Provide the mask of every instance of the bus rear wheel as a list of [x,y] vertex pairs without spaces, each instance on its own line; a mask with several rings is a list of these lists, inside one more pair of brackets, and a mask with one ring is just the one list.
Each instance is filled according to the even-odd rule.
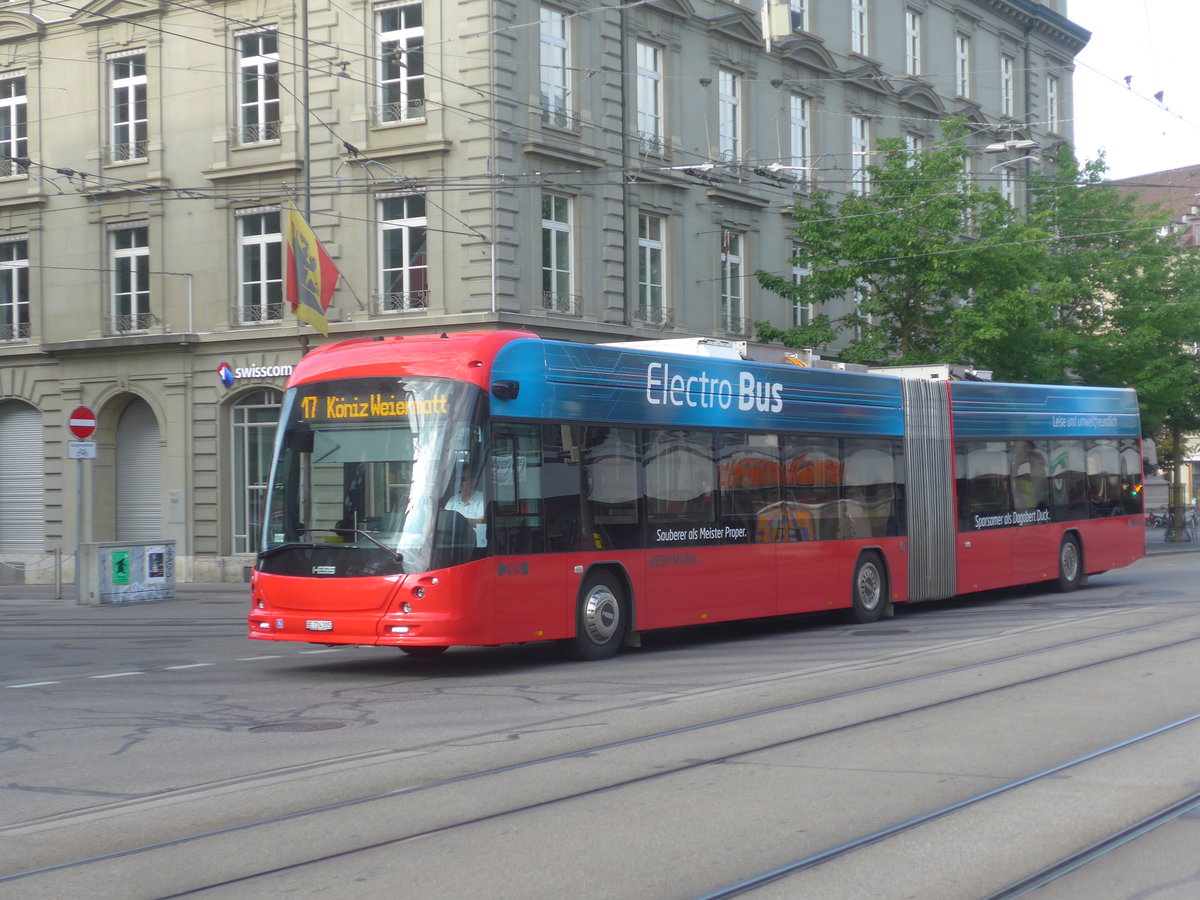
[[589,575],[584,584],[577,600],[576,634],[570,648],[574,656],[583,660],[598,660],[612,657],[619,650],[628,626],[627,605],[623,590],[612,575],[605,571]]
[[1060,545],[1058,587],[1061,592],[1070,592],[1081,586],[1084,582],[1082,556],[1077,538],[1073,535],[1067,534]]
[[856,565],[852,585],[852,612],[857,621],[864,624],[878,621],[882,615],[888,600],[887,577],[879,556],[874,553],[865,553],[859,559]]

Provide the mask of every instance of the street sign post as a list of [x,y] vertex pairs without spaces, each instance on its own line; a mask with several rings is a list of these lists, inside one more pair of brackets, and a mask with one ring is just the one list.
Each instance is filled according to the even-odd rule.
[[76,440],[68,442],[69,457],[77,459],[77,485],[75,574],[76,604],[81,604],[83,595],[82,587],[81,550],[83,535],[84,503],[84,459],[95,459],[97,455],[97,446],[95,441],[87,440],[94,434],[96,427],[96,417],[93,411],[85,406],[79,406],[70,412],[67,422],[69,430]]

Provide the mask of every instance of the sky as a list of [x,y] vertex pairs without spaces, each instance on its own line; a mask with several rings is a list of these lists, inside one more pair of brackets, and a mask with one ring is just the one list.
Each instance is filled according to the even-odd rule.
[[[1103,149],[1108,167],[1107,178],[1127,178],[1200,163],[1200,0],[1068,0],[1067,15],[1073,22],[1093,32],[1088,46],[1077,56],[1073,82],[1075,109],[1074,133],[1076,154],[1081,161],[1095,159]],[[1154,98],[1158,91],[1164,92],[1161,103]],[[1124,76],[1133,76],[1127,88]]]

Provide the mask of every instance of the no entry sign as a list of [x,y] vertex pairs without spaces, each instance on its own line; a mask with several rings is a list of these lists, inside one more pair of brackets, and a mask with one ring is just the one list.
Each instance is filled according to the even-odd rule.
[[88,438],[94,433],[96,425],[96,417],[92,410],[85,406],[80,406],[72,410],[68,417],[68,427],[73,436],[81,441]]

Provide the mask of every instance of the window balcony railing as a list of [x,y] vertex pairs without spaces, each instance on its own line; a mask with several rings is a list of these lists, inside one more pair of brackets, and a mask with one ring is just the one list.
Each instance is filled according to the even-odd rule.
[[110,162],[115,163],[144,160],[148,158],[148,140],[138,140],[140,141],[118,143],[110,145],[105,148],[105,156]]
[[374,311],[378,314],[385,314],[424,313],[428,310],[429,290],[406,292],[389,292],[377,293],[373,295],[373,301]]
[[750,319],[741,317],[723,315],[721,322],[721,327],[727,335],[740,337],[744,337],[749,334],[752,323]]
[[147,332],[158,319],[154,314],[146,312],[106,316],[103,322],[103,335],[108,336],[118,336],[122,335]]
[[246,305],[240,306],[235,310],[234,319],[243,325],[276,324],[282,321],[283,306],[282,301],[260,305]]
[[14,341],[25,340],[30,337],[30,327],[28,322],[21,322],[14,324],[0,324],[0,342],[10,342]]
[[544,310],[554,314],[570,316],[582,316],[582,296],[575,294],[544,291],[542,295],[542,305]]
[[280,121],[270,121],[265,123],[243,124],[234,129],[234,142],[240,146],[279,141],[281,136]]
[[673,326],[673,310],[669,308],[660,306],[641,306],[634,312],[635,319],[649,326],[664,328]]
[[376,109],[376,120],[380,125],[409,121],[421,120],[425,118],[425,100],[421,98],[396,102],[386,103]]
[[566,108],[542,106],[541,111],[541,120],[543,124],[558,129],[574,133],[578,133],[581,129],[579,116]]
[[664,159],[671,159],[673,149],[669,139],[664,136],[639,131],[636,136],[637,144],[637,152],[639,156],[648,156],[652,155]]
[[0,177],[9,177],[26,176],[28,173],[28,166],[29,160],[24,160],[17,158],[6,158],[0,159]]

